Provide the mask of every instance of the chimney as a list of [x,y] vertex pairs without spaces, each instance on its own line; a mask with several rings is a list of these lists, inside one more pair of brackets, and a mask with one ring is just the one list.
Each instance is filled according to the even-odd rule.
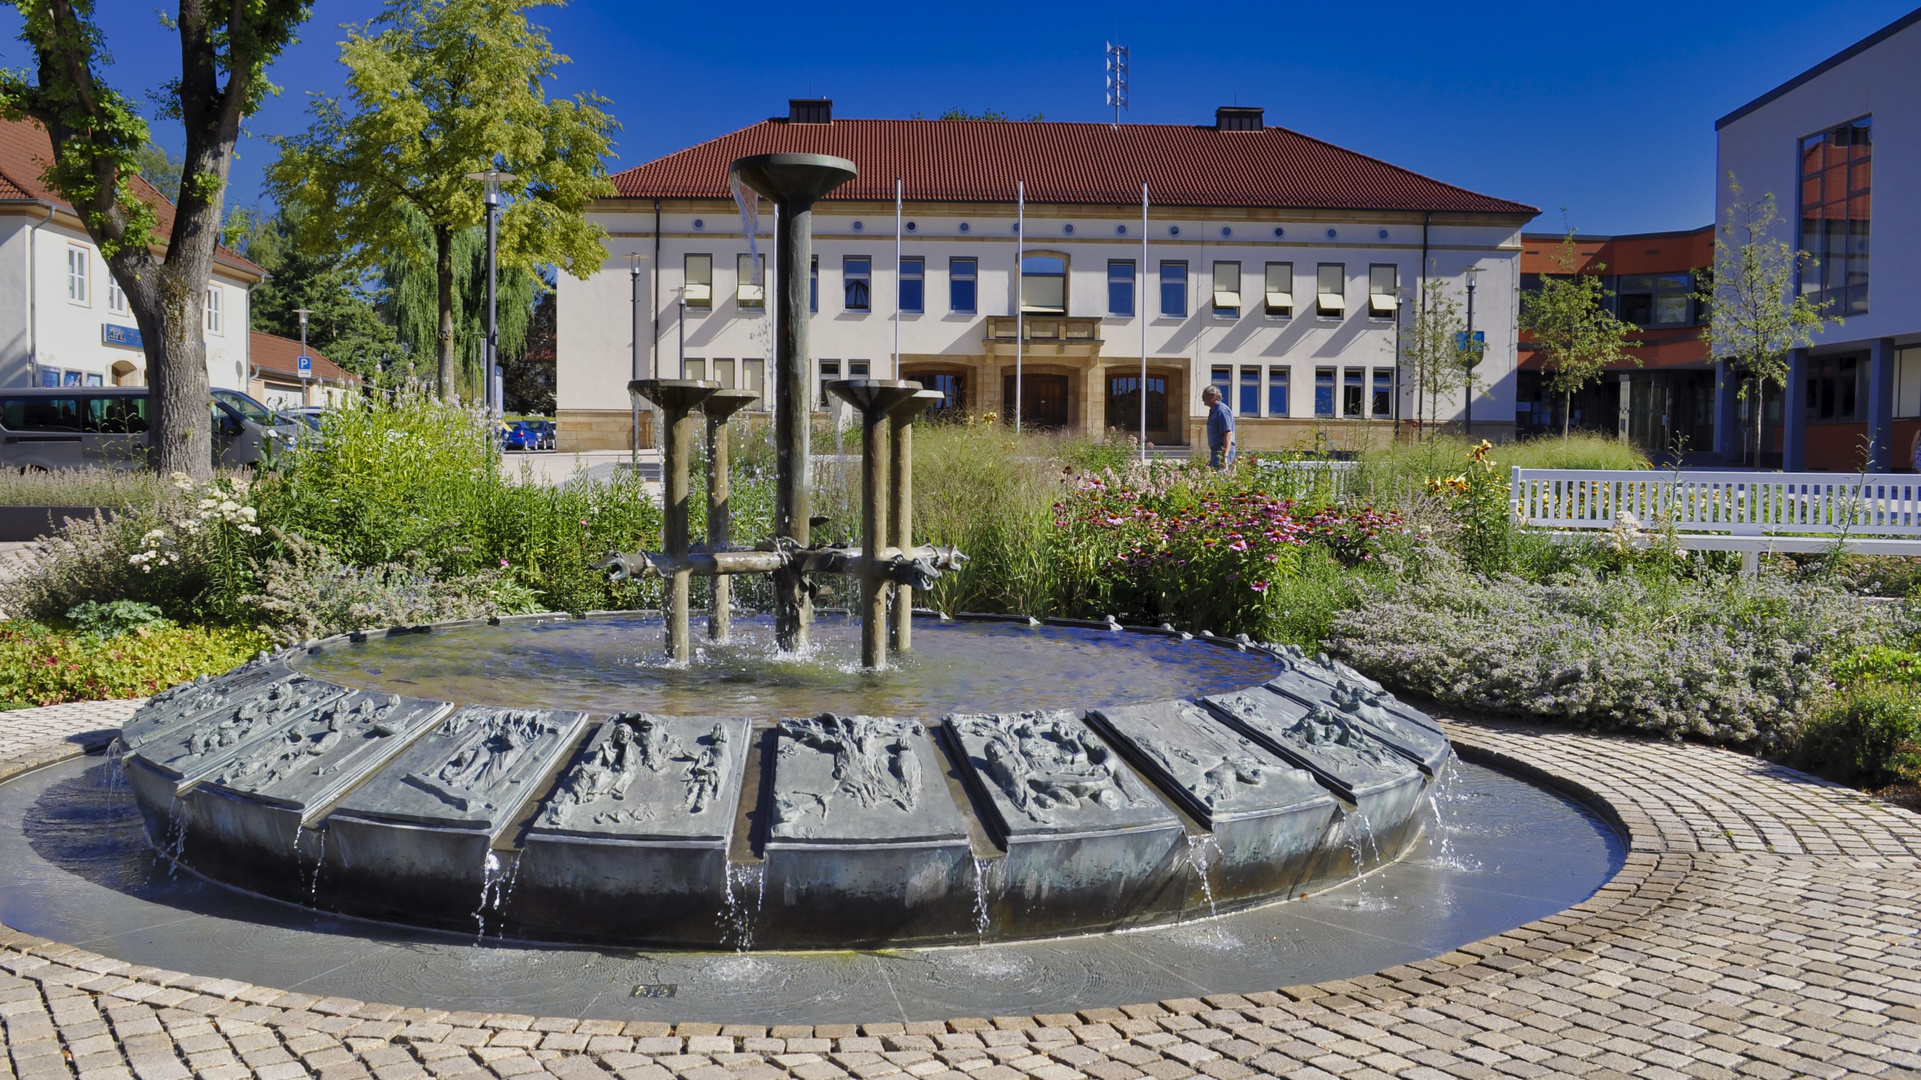
[[832,99],[811,99],[790,99],[789,122],[799,124],[832,124]]
[[1260,131],[1264,129],[1264,109],[1259,107],[1224,106],[1216,109],[1216,129],[1220,131]]

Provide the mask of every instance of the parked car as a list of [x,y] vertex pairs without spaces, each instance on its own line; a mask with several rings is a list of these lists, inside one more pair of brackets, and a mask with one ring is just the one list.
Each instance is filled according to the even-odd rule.
[[502,449],[506,451],[530,451],[538,448],[538,435],[522,422],[502,422],[500,434]]
[[[145,466],[149,417],[148,387],[69,387],[0,389],[0,467],[45,470],[80,467],[136,468]],[[268,447],[294,430],[279,423],[266,407],[239,391],[215,390],[210,401],[215,463],[226,468],[258,463]]]
[[549,420],[530,420],[522,422],[536,432],[539,438],[539,443],[535,449],[548,450],[556,450],[556,439],[557,435],[555,423]]

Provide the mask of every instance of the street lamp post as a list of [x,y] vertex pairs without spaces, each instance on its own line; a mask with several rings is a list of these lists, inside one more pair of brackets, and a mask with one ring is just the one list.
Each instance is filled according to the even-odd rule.
[[1464,419],[1465,433],[1471,440],[1472,428],[1472,409],[1473,369],[1479,358],[1474,335],[1474,304],[1478,266],[1471,266],[1465,271],[1467,296],[1466,315],[1466,349],[1464,361],[1464,390],[1465,408]]
[[487,301],[484,357],[483,362],[483,399],[491,415],[500,416],[502,402],[496,401],[495,384],[497,361],[497,236],[503,184],[515,182],[519,178],[490,164],[488,170],[466,174],[467,178],[482,181],[485,185],[484,201],[486,210],[487,240]]

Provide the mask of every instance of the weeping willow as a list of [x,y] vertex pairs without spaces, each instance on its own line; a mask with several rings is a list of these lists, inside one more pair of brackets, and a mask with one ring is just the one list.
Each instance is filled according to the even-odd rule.
[[[416,258],[401,258],[382,265],[388,296],[389,315],[400,341],[408,345],[421,376],[431,380],[434,359],[438,354],[438,317],[433,234],[426,220],[406,204],[396,204],[395,213],[404,213],[419,242],[412,249],[423,254]],[[457,392],[463,400],[476,400],[482,396],[486,313],[486,246],[484,224],[454,234],[453,246],[453,294]],[[497,321],[500,358],[524,352],[535,303],[545,285],[536,273],[502,266],[497,283]]]

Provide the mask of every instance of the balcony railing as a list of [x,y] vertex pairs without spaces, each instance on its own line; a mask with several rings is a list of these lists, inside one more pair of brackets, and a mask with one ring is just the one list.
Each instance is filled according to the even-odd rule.
[[1016,316],[987,316],[985,338],[988,342],[1014,343],[1018,332],[1026,343],[1097,343],[1101,341],[1100,329],[1101,319],[1094,317],[1030,315],[1021,318],[1018,331]]

